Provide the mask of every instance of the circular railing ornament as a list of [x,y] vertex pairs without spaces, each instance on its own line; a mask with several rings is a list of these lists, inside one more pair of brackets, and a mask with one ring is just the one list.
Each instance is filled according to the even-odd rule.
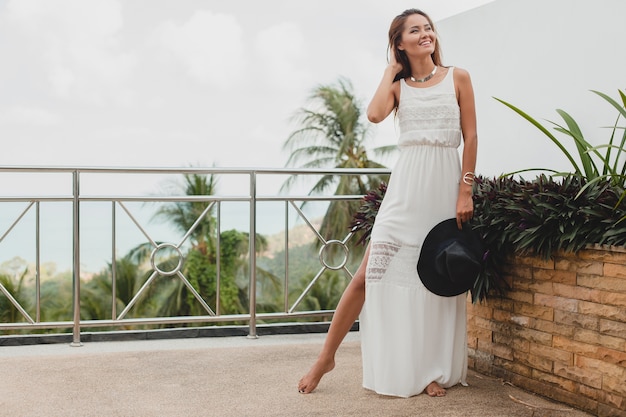
[[[347,247],[344,242],[337,240],[329,240],[320,248],[319,253],[319,259],[322,264],[327,268],[331,270],[338,270],[343,268],[346,264],[348,259],[349,251]],[[344,255],[343,260],[337,266],[333,266],[328,263],[326,257],[326,250],[333,245],[339,245],[343,249]]]
[[[166,276],[171,276],[177,274],[180,270],[182,266],[184,261],[184,257],[180,249],[175,245],[171,243],[161,243],[155,247],[151,253],[150,257],[150,261],[152,268],[160,274]],[[158,267],[156,260],[156,257],[159,251],[162,251],[166,249],[172,249],[175,251],[178,258],[178,262],[175,268],[169,271],[164,270]]]

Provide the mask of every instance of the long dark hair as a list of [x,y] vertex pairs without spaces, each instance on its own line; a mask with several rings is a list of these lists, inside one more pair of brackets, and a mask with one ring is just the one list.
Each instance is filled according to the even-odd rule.
[[[424,12],[418,9],[408,9],[394,18],[390,26],[389,33],[388,53],[393,48],[395,51],[395,55],[396,61],[402,65],[403,69],[395,76],[394,81],[411,76],[411,70],[410,63],[405,52],[398,49],[398,46],[402,39],[402,35],[407,18],[414,14],[419,14],[425,17],[436,34],[436,31],[434,25],[430,17]],[[441,56],[439,39],[437,38],[435,45],[435,49],[431,56],[435,65],[442,66],[442,61]]]

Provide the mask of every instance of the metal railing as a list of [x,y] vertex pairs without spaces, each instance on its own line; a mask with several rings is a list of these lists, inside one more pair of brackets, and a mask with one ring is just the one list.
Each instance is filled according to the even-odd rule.
[[[12,184],[13,191],[0,188],[0,213],[4,218],[0,225],[0,248],[28,213],[34,210],[34,230],[35,297],[34,314],[30,314],[1,282],[0,292],[19,313],[21,322],[0,322],[0,330],[72,328],[72,345],[81,346],[81,328],[153,325],[181,325],[199,323],[248,322],[249,337],[257,337],[257,320],[278,320],[309,317],[327,316],[335,310],[296,311],[297,308],[323,273],[329,270],[343,270],[349,279],[353,276],[347,265],[350,249],[348,243],[353,236],[351,231],[336,239],[325,239],[313,224],[311,217],[302,207],[304,201],[311,204],[361,200],[362,195],[333,195],[313,196],[306,193],[298,194],[258,193],[258,187],[263,181],[269,179],[270,190],[274,181],[296,175],[302,177],[355,175],[362,176],[390,174],[388,169],[328,169],[324,170],[205,168],[106,168],[84,167],[0,167],[0,184]],[[72,321],[41,321],[41,217],[41,205],[54,202],[69,204],[71,208],[72,255],[71,260],[72,288]],[[80,222],[91,221],[80,211],[89,203],[111,203],[111,251],[110,255],[111,287],[111,319],[81,320],[81,238],[85,235]],[[249,312],[244,314],[222,314],[220,304],[221,265],[220,260],[220,236],[224,216],[223,206],[230,203],[248,204],[247,217],[240,226],[248,229],[248,286]],[[267,202],[284,205],[284,276],[282,281],[284,297],[282,311],[271,313],[257,313],[257,234],[259,205]],[[151,275],[119,314],[116,305],[116,265],[119,240],[117,234],[119,208],[140,231],[152,251],[149,258]],[[214,209],[216,213],[216,297],[213,309],[187,278],[182,268],[185,260],[181,249],[199,224]],[[138,217],[127,205],[135,203],[178,203],[182,202],[206,203],[206,208],[178,242],[159,242],[151,236]],[[204,309],[205,314],[171,317],[126,317],[129,311],[148,289],[154,280],[162,276],[178,278]],[[292,304],[289,299],[289,248],[290,210],[298,216],[320,242],[319,259],[321,268]],[[240,180],[230,193],[217,195],[179,195],[146,193],[124,194],[134,177],[151,177],[160,180],[175,175],[211,175],[229,181],[234,177]],[[176,266],[166,270],[156,261],[158,252],[168,250],[176,255]],[[326,261],[325,250],[337,245],[344,258],[334,265]],[[20,213],[8,215],[1,213],[5,203],[24,204]],[[115,192],[108,194],[101,192],[99,184],[107,184],[103,188],[112,188]],[[87,191],[80,189],[86,178],[91,182]],[[49,194],[56,189],[64,189],[58,194]],[[30,179],[33,184],[22,186]],[[4,260],[0,249],[0,264]]]

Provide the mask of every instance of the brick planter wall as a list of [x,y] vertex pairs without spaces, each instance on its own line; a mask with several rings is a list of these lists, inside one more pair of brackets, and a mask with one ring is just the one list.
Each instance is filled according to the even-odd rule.
[[559,253],[548,261],[536,257],[512,256],[504,268],[507,280],[512,287],[503,298],[492,298],[478,306],[468,301],[468,340],[470,356],[470,368],[482,373],[501,378],[525,389],[584,410],[598,416],[626,416],[626,252],[623,248],[591,247],[577,253]]

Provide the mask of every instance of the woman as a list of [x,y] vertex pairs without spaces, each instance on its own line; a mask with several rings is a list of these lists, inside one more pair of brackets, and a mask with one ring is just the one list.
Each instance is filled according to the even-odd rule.
[[[459,68],[442,66],[438,41],[432,20],[420,10],[411,9],[394,18],[389,31],[390,61],[367,110],[369,121],[379,124],[394,111],[398,122],[400,156],[395,166],[372,231],[369,247],[359,268],[340,300],[321,353],[309,372],[300,380],[298,388],[301,393],[310,393],[315,389],[323,375],[333,369],[335,353],[353,323],[361,313],[360,324],[363,364],[363,386],[380,394],[407,397],[425,392],[431,396],[445,396],[447,387],[465,382],[467,366],[465,295],[442,297],[429,292],[418,277],[416,267],[422,242],[430,230],[441,221],[455,217],[459,228],[473,216],[472,184],[477,152],[476,117],[473,90],[468,72]],[[457,150],[462,138],[464,143],[462,161]]]

